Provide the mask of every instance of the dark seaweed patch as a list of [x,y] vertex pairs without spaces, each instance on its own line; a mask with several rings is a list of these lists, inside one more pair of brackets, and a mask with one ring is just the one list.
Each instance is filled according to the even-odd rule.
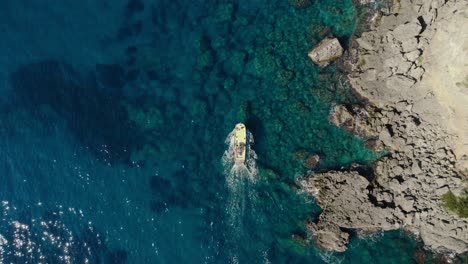
[[97,64],[96,67],[96,71],[98,79],[103,86],[110,88],[117,88],[121,89],[125,83],[124,76],[125,72],[122,66],[115,64]]
[[140,0],[130,0],[127,4],[125,10],[126,10],[127,16],[131,16],[144,10],[144,3]]
[[[85,146],[89,146],[91,151],[95,153],[98,157],[110,162],[120,159],[128,160],[128,154],[125,150],[138,144],[132,128],[129,124],[126,109],[121,105],[120,96],[105,93],[98,88],[94,78],[85,79],[73,69],[70,65],[53,60],[48,60],[19,67],[10,77],[16,94],[22,106],[29,110],[44,121],[48,123],[47,116],[42,116],[38,109],[40,105],[47,105],[54,111],[66,120],[68,126],[77,139]],[[120,77],[114,81],[113,73],[121,74],[122,70],[118,67],[101,67],[100,75],[105,83],[111,85],[123,85]]]
[[133,37],[141,33],[143,25],[144,24],[140,21],[137,21],[137,22],[122,26],[119,30],[117,34],[117,39],[118,41],[122,41]]

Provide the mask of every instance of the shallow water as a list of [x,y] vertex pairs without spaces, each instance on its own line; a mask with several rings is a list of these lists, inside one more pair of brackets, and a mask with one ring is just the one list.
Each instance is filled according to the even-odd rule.
[[[331,255],[303,242],[305,220],[318,216],[319,210],[313,200],[298,191],[294,180],[306,172],[303,162],[309,154],[318,153],[323,157],[317,169],[336,168],[355,162],[366,164],[378,156],[365,148],[363,142],[328,123],[327,116],[333,103],[358,103],[342,81],[334,64],[322,70],[312,64],[306,56],[309,49],[329,33],[337,36],[344,43],[356,29],[357,17],[361,15],[351,1],[269,1],[263,0],[215,1],[118,1],[7,1],[0,11],[1,30],[4,41],[0,42],[0,90],[3,96],[0,101],[0,197],[2,203],[0,229],[0,262],[11,263],[141,263],[367,263],[409,263],[420,246],[401,232],[392,232],[370,238],[352,238],[349,252]],[[226,137],[237,122],[245,122],[255,137],[253,147],[257,156],[255,181],[240,179],[232,189],[222,163]],[[291,2],[310,3],[306,8],[295,8]]]

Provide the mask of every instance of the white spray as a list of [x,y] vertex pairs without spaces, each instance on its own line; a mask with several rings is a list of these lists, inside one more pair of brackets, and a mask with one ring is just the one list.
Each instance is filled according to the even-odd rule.
[[229,193],[226,210],[227,214],[228,223],[234,236],[239,233],[242,227],[242,222],[247,204],[252,204],[256,199],[256,193],[253,187],[257,180],[257,171],[256,162],[257,156],[251,147],[254,141],[251,133],[247,130],[246,159],[244,164],[236,164],[234,161],[234,130],[226,138],[225,142],[228,148],[223,154],[222,161],[223,166]]

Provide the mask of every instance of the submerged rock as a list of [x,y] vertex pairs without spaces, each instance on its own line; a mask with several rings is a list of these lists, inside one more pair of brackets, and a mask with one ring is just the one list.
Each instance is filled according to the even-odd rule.
[[309,0],[289,0],[290,4],[296,8],[299,9],[304,9],[310,6],[313,3]]
[[328,250],[339,252],[343,252],[347,249],[347,245],[349,240],[349,234],[341,231],[337,225],[330,223],[323,222],[319,222],[319,224],[309,223],[307,226],[308,231],[312,233],[315,245],[323,249]]
[[312,61],[316,64],[323,68],[327,66],[328,64],[342,56],[343,52],[343,49],[340,44],[337,38],[326,38],[313,48],[308,54]]
[[313,154],[315,155],[309,155],[304,161],[304,165],[307,169],[311,169],[315,168],[320,160],[320,156],[317,154]]

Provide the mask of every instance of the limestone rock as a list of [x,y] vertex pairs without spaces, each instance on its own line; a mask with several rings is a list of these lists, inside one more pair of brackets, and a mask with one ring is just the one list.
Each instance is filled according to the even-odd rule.
[[404,55],[407,60],[414,62],[420,55],[420,51],[418,50],[414,50],[412,51],[404,54]]
[[408,213],[409,212],[413,211],[414,209],[413,204],[414,206],[414,199],[409,197],[397,197],[395,200],[395,204],[399,206],[402,210],[403,211]]
[[[457,91],[463,84],[451,86],[455,80],[447,77],[447,72],[465,74],[466,60],[463,53],[453,52],[457,48],[462,49],[468,18],[463,10],[468,10],[468,1],[443,1],[403,0],[394,2],[399,6],[385,10],[377,26],[370,31],[362,34],[351,47],[347,54],[353,54],[351,58],[345,57],[350,63],[348,78],[351,88],[369,104],[363,108],[334,106],[329,117],[330,122],[365,139],[371,138],[386,150],[387,155],[374,164],[372,174],[365,177],[354,171],[333,171],[315,174],[301,181],[302,190],[315,197],[318,204],[323,210],[319,218],[309,229],[317,244],[326,249],[341,251],[345,249],[347,240],[342,230],[350,228],[366,232],[403,228],[420,236],[426,246],[436,251],[460,253],[468,252],[468,220],[448,211],[441,206],[441,196],[449,190],[458,194],[468,189],[466,182],[468,171],[468,157],[459,149],[467,140],[453,128],[468,126],[464,117],[456,118],[466,104],[464,95]],[[465,102],[456,109],[456,103]],[[448,118],[457,122],[447,123]]]
[[394,29],[392,33],[395,38],[401,41],[404,41],[417,36],[421,31],[421,26],[419,23],[411,22],[409,23],[401,24]]
[[309,223],[307,226],[308,231],[311,233],[313,238],[316,245],[321,248],[327,250],[339,252],[344,252],[347,248],[349,238],[349,234],[341,231],[337,225],[328,223],[324,225],[325,222],[322,222],[318,225],[314,223]]
[[401,43],[402,51],[404,52],[408,52],[416,50],[418,47],[418,42],[416,38],[415,37],[407,39]]
[[423,68],[421,67],[416,67],[412,66],[408,73],[409,77],[410,76],[418,81],[420,81],[422,77],[425,72]]
[[314,196],[319,206],[327,209],[323,211],[317,224],[311,224],[309,229],[317,244],[323,248],[338,251],[345,250],[348,236],[344,234],[338,227],[351,228],[356,228],[365,231],[373,232],[378,228],[382,228],[386,230],[394,229],[399,227],[398,222],[389,222],[388,219],[392,217],[392,210],[375,207],[368,199],[368,190],[369,182],[362,176],[355,172],[339,172],[333,171],[331,172],[316,174],[312,177],[307,179],[301,183],[305,191],[310,190],[308,193]]
[[336,105],[331,111],[329,117],[329,121],[336,126],[344,128],[345,130],[349,132],[353,131],[354,127],[354,123],[355,121],[354,117],[347,109],[344,105]]
[[304,165],[307,169],[311,169],[315,168],[320,160],[320,156],[317,154],[312,154],[314,155],[309,155],[304,161]]
[[326,38],[313,48],[308,54],[313,62],[321,67],[326,67],[330,63],[343,55],[343,50],[337,38]]
[[373,37],[373,35],[368,32],[366,32],[362,34],[360,38],[356,39],[356,41],[360,47],[366,50],[370,50],[371,51],[375,50],[375,40]]
[[[460,243],[463,236],[464,236],[466,240],[466,236],[461,233],[458,236],[456,233],[448,232],[446,233],[434,230],[433,226],[428,225],[420,230],[420,235],[423,241],[426,243],[430,242],[435,248],[450,249],[454,251],[459,253],[468,251],[468,245],[465,243]],[[468,230],[465,228],[465,235]]]
[[397,90],[401,89],[405,89],[409,88],[415,84],[415,82],[414,80],[403,75],[394,75],[387,79],[386,84],[389,88]]

